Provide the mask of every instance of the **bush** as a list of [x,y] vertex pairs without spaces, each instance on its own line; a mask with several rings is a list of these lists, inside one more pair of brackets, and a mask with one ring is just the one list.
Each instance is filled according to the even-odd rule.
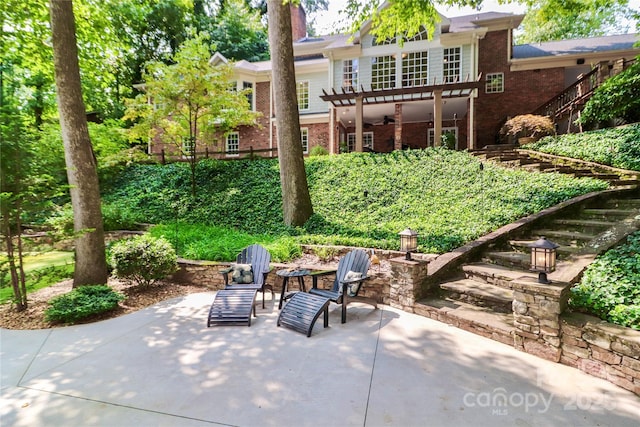
[[316,145],[311,148],[311,149],[309,153],[309,156],[324,156],[329,154],[328,150],[324,147],[320,145]]
[[147,235],[142,235],[114,242],[110,248],[110,261],[115,276],[133,281],[138,285],[147,286],[177,271],[177,257],[174,249],[164,237],[157,238]]
[[125,297],[108,286],[104,285],[90,285],[77,288],[67,294],[61,295],[49,301],[49,306],[45,312],[46,321],[64,323],[72,323],[90,316],[112,310],[118,306],[118,302],[124,300]]
[[536,139],[546,136],[553,135],[555,132],[555,128],[553,123],[549,117],[529,114],[524,115],[518,115],[508,120],[501,129],[500,133],[501,135],[512,136],[517,138],[524,137],[532,137]]
[[627,242],[600,255],[586,270],[580,283],[572,288],[570,304],[574,309],[592,314],[610,322],[640,330],[640,231],[627,238]]

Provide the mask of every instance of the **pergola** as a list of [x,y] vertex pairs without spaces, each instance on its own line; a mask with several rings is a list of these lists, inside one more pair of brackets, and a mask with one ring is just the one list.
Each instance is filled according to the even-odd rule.
[[463,82],[437,83],[435,78],[431,84],[425,81],[426,85],[386,89],[367,89],[361,85],[360,89],[352,87],[342,88],[338,93],[334,88],[330,94],[323,89],[323,94],[320,98],[327,102],[331,102],[334,107],[355,107],[356,151],[363,151],[363,112],[364,106],[391,103],[395,104],[394,116],[395,128],[395,147],[399,149],[402,132],[402,104],[414,101],[434,100],[434,109],[433,114],[435,145],[440,145],[442,129],[442,103],[443,99],[451,98],[470,97],[476,89],[482,86],[480,74],[475,81],[467,77]]

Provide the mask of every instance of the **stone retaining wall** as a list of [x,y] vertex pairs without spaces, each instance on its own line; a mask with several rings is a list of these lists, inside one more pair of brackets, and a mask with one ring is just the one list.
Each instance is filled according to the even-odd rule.
[[640,332],[606,322],[591,316],[575,313],[566,313],[561,316],[562,346],[561,363],[577,368],[591,375],[602,378],[619,386],[640,395]]

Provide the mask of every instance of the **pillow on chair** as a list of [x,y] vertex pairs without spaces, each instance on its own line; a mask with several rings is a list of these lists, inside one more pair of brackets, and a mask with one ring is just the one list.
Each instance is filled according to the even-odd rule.
[[234,264],[232,272],[232,283],[241,284],[250,284],[254,283],[253,276],[252,268],[251,264]]
[[[347,292],[349,296],[356,296],[362,283],[363,282],[356,282],[358,283],[349,284],[347,288]],[[345,276],[343,280],[345,281],[349,281],[357,279],[361,279],[363,277],[363,273],[360,272],[348,271]],[[342,292],[342,286],[340,286],[340,292]]]

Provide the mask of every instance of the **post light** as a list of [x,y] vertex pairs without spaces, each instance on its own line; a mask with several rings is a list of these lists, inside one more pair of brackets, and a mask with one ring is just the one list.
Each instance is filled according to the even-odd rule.
[[400,239],[400,251],[406,252],[406,259],[411,261],[411,252],[416,251],[418,246],[417,241],[418,233],[413,230],[407,228],[399,233]]
[[546,239],[545,236],[528,245],[531,249],[531,271],[539,272],[538,283],[547,284],[551,283],[547,277],[547,273],[553,272],[556,267],[556,251],[559,246],[555,243]]

